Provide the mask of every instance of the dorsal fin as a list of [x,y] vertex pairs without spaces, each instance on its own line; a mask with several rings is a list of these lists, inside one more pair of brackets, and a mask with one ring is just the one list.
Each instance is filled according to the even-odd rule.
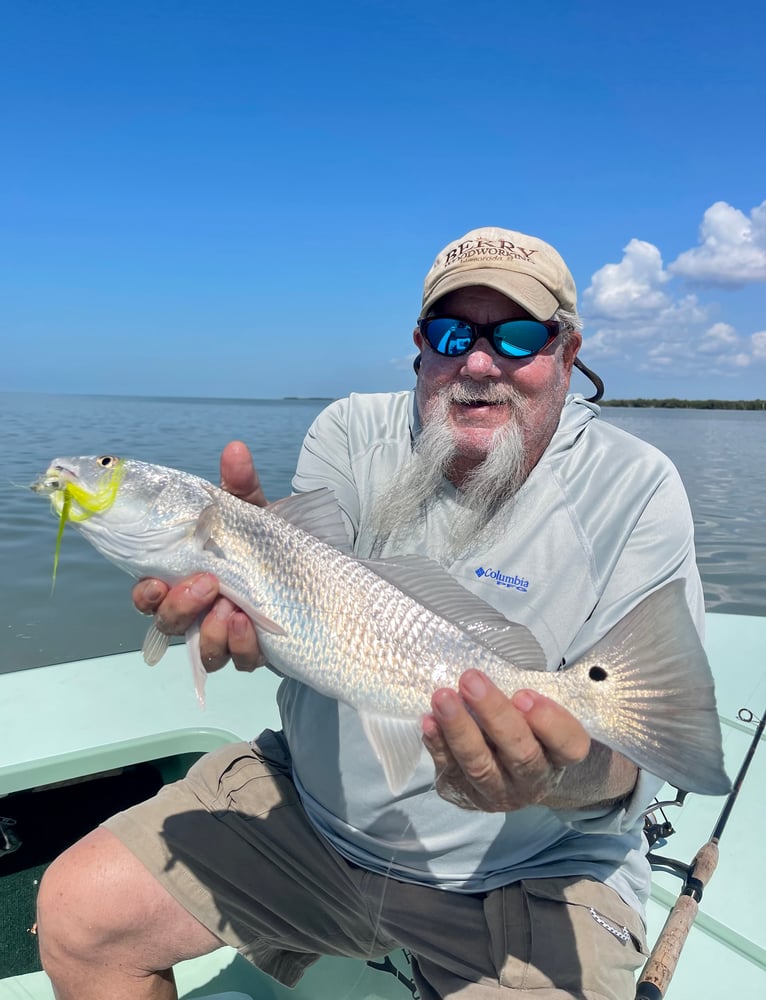
[[365,565],[378,575],[436,614],[455,625],[498,655],[521,668],[546,670],[546,655],[530,630],[522,624],[509,621],[502,613],[467,589],[435,561],[419,555],[406,555],[377,560],[364,560]]
[[348,555],[353,555],[352,545],[340,507],[334,494],[329,488],[323,487],[309,492],[292,495],[279,500],[270,505],[267,510]]

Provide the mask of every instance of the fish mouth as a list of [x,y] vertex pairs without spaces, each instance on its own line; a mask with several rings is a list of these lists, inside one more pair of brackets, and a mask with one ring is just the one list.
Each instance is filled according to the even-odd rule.
[[30,489],[37,494],[46,495],[52,495],[60,491],[64,491],[68,484],[72,483],[74,479],[73,472],[58,464],[54,464],[49,467],[46,472],[31,484]]
[[114,502],[123,476],[124,464],[123,460],[116,460],[113,466],[101,478],[95,490],[90,490],[83,486],[77,472],[58,461],[50,465],[44,474],[31,484],[30,489],[37,494],[50,497],[51,503],[56,514],[64,516],[66,520],[82,521],[95,514],[102,513],[110,508]]
[[59,525],[54,553],[53,576],[53,585],[55,585],[59,556],[64,529],[67,522],[82,523],[94,515],[108,510],[114,504],[124,472],[124,461],[104,455],[104,461],[98,460],[107,471],[100,479],[94,492],[79,484],[80,478],[75,470],[68,468],[56,459],[30,487],[33,492],[49,497],[53,511],[59,519]]

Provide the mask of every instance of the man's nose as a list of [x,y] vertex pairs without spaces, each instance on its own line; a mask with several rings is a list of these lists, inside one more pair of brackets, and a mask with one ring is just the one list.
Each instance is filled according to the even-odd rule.
[[497,362],[497,357],[486,338],[479,338],[473,346],[465,356],[461,374],[476,380],[482,380],[488,378],[497,378],[502,374]]

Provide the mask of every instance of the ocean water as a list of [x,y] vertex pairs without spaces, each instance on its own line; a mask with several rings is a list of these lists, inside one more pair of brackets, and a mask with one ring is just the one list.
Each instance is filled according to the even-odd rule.
[[[27,488],[57,455],[112,453],[181,468],[217,482],[220,450],[227,441],[239,437],[252,448],[267,496],[274,499],[287,494],[302,438],[326,400],[238,400],[56,395],[0,394],[0,454],[4,458],[0,487],[0,673],[140,647],[148,623],[131,607],[129,578],[97,554],[73,529],[65,531],[55,589],[50,588],[57,524],[48,505]],[[707,411],[604,408],[603,417],[657,446],[672,458],[684,479],[695,517],[698,558],[708,610],[750,615],[766,615],[766,414],[758,411]]]

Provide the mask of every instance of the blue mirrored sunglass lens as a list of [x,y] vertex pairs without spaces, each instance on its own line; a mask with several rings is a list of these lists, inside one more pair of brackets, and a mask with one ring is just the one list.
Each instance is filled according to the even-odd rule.
[[533,320],[526,320],[520,319],[501,324],[495,329],[492,340],[496,349],[500,354],[511,357],[525,357],[540,351],[550,338],[550,330],[543,323]]
[[470,348],[473,337],[471,327],[459,320],[445,319],[435,319],[426,322],[424,332],[429,343],[434,350],[443,355],[454,356],[466,353]]

